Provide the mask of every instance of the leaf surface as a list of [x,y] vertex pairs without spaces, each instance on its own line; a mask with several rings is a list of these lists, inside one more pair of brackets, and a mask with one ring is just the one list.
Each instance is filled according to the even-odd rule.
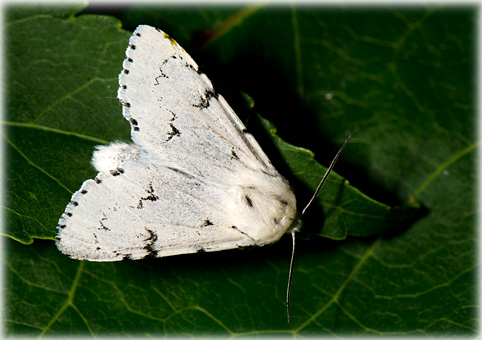
[[[478,144],[475,133],[474,82],[476,8],[325,7],[249,5],[241,7],[132,7],[121,16],[124,28],[133,29],[139,24],[151,24],[169,33],[189,52],[240,116],[236,94],[242,91],[254,98],[255,110],[277,126],[277,133],[263,141],[262,130],[256,136],[278,169],[289,178],[301,206],[308,201],[325,169],[312,158],[327,166],[350,130],[355,134],[335,169],[343,178],[334,173],[320,195],[319,202],[305,215],[302,239],[298,240],[293,284],[291,327],[286,326],[285,295],[290,247],[289,237],[264,248],[182,256],[149,261],[126,261],[118,263],[94,263],[74,261],[59,253],[53,242],[56,223],[74,191],[96,172],[89,166],[93,146],[119,139],[129,141],[129,128],[116,98],[117,80],[130,32],[120,29],[119,20],[101,15],[75,15],[80,7],[11,7],[6,10],[6,111],[3,136],[7,154],[4,176],[6,185],[4,234],[9,236],[4,251],[7,335],[54,336],[208,336],[353,335],[474,335],[477,321],[475,296],[476,260],[475,156]],[[414,220],[413,202],[420,203],[426,214]],[[272,133],[275,127],[262,119],[262,125]]]

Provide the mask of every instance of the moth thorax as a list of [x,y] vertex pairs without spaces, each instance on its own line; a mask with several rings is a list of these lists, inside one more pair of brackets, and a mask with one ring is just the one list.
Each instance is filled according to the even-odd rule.
[[296,198],[287,180],[277,173],[268,173],[261,171],[246,169],[236,175],[240,176],[235,181],[237,185],[233,186],[233,191],[230,196],[230,200],[227,204],[228,213],[235,227],[248,236],[253,239],[256,245],[261,245],[274,242],[280,239],[283,234],[294,228],[299,228],[300,221],[296,207]]

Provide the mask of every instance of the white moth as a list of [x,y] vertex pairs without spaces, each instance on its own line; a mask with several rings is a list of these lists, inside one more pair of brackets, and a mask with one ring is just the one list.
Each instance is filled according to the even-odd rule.
[[301,220],[297,211],[295,196],[286,179],[279,174],[261,148],[222,96],[215,91],[210,81],[186,51],[164,32],[149,26],[140,25],[131,36],[119,80],[118,97],[123,106],[123,115],[130,122],[133,144],[115,142],[107,146],[98,146],[94,153],[92,163],[99,172],[95,179],[85,181],[79,191],[75,193],[59,221],[57,243],[59,250],[75,259],[94,261],[117,261],[125,259],[140,259],[191,253],[217,251],[256,245],[260,246],[274,242],[287,232],[294,234],[301,226]]

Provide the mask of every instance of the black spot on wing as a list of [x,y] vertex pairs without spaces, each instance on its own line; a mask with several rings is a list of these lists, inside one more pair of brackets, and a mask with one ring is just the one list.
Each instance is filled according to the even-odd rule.
[[201,108],[203,109],[209,107],[209,102],[205,97],[201,96],[200,99],[200,103],[197,104],[193,104],[194,107]]
[[204,94],[200,96],[200,103],[192,105],[195,107],[203,109],[208,108],[210,105],[210,100],[213,98],[218,98],[218,94],[213,90],[215,89],[206,89],[204,92]]
[[120,168],[116,168],[115,170],[110,170],[111,175],[114,176],[119,176],[119,175],[124,173],[124,169]]
[[217,99],[219,95],[218,94],[218,93],[213,90],[215,89],[206,89],[205,93],[206,97],[208,100],[212,98],[216,98]]
[[171,122],[176,121],[174,120],[178,117],[177,116],[173,111],[168,109],[168,111],[172,114],[172,118],[170,120]]
[[158,251],[153,248],[154,244],[157,240],[158,238],[157,234],[153,231],[149,229],[145,228],[148,233],[149,233],[149,237],[145,239],[146,244],[143,249],[144,249],[149,253],[143,258],[145,259],[150,258],[154,258],[158,257]]
[[173,55],[166,59],[162,62],[159,68],[159,75],[155,77],[155,86],[160,85],[160,80],[161,78],[165,78],[168,79],[169,77],[167,73],[163,71],[164,66],[172,59],[178,59]]
[[135,131],[139,131],[138,123],[136,119],[132,118],[130,118],[129,121],[131,124],[132,129]]
[[169,78],[169,76],[163,72],[161,68],[159,69],[160,71],[160,75],[159,75],[154,78],[155,80],[155,81],[154,85],[156,86],[160,85],[160,79],[163,78]]
[[232,148],[231,153],[231,158],[229,159],[233,160],[234,159],[239,160],[239,158],[237,154],[235,153],[234,148]]
[[168,133],[168,140],[167,138],[166,142],[170,141],[173,137],[177,136],[179,137],[181,133],[180,132],[171,122],[169,125],[171,127],[171,131],[169,132]]
[[153,202],[158,200],[159,198],[158,196],[154,195],[154,190],[152,186],[152,184],[151,182],[146,190],[146,191],[149,195],[145,197],[141,197],[138,204],[137,209],[142,209],[143,207],[143,201],[151,201]]
[[112,231],[104,225],[102,221],[99,221],[100,225],[101,226],[97,229],[99,230]]
[[186,63],[185,62],[185,66],[191,70],[199,74],[200,74],[199,70],[194,66],[192,64]]
[[206,219],[203,224],[202,226],[206,226],[215,225],[208,219]]

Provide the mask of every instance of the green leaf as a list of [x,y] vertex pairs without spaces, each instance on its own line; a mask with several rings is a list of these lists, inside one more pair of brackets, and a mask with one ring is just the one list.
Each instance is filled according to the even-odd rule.
[[[320,197],[321,205],[313,206],[305,217],[304,232],[345,240],[340,242],[318,237],[298,241],[291,301],[291,326],[286,326],[285,295],[290,247],[289,238],[263,248],[180,256],[155,260],[100,263],[74,261],[58,252],[53,242],[31,239],[55,237],[55,225],[72,193],[96,173],[89,165],[93,145],[118,139],[129,140],[129,130],[116,97],[117,79],[129,35],[112,16],[74,15],[80,7],[32,8],[6,8],[6,110],[4,140],[7,149],[5,210],[7,242],[4,250],[6,329],[9,336],[175,336],[220,336],[405,335],[473,335],[476,331],[475,271],[476,263],[475,158],[477,144],[475,132],[474,85],[476,7],[446,8],[399,8],[277,7],[250,5],[242,7],[166,7],[132,8],[121,17],[124,27],[131,29],[141,23],[163,28],[188,51],[231,104],[241,90],[254,98],[255,110],[275,123],[283,140],[271,133],[275,148],[260,141],[277,168],[290,179],[300,203],[307,202],[324,171],[310,152],[290,144],[313,150],[319,162],[327,166],[350,130],[354,133],[336,168],[352,185],[334,173]],[[412,208],[388,208],[402,203],[420,202],[427,214],[410,225],[404,217],[414,217]],[[389,229],[395,232],[381,237],[358,238],[345,235],[372,235]],[[269,132],[275,127],[263,121]]]

